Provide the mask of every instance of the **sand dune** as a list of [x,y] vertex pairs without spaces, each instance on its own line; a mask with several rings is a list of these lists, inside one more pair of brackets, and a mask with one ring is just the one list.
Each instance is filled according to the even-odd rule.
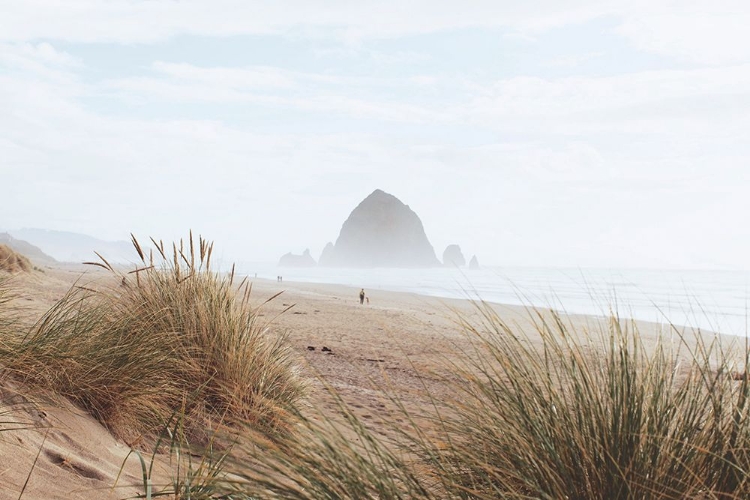
[[4,244],[0,244],[0,271],[4,271],[9,273],[26,272],[30,271],[32,267],[31,261],[26,257],[16,252],[11,248]]

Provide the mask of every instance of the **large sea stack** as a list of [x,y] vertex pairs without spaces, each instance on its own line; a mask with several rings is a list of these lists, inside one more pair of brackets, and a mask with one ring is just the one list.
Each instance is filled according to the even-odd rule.
[[329,243],[324,250],[319,261],[320,266],[369,268],[376,267],[421,268],[439,266],[434,250],[427,238],[422,223],[417,214],[395,197],[378,189],[362,201],[351,213],[343,225],[335,245]]

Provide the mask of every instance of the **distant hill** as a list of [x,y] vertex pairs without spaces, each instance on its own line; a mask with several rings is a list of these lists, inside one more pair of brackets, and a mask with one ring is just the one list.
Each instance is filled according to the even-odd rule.
[[94,252],[98,252],[111,262],[123,263],[137,260],[137,255],[131,243],[127,241],[106,241],[82,234],[70,232],[31,228],[24,229],[8,231],[11,236],[19,240],[24,240],[37,247],[44,253],[59,261],[66,262],[74,262],[93,261],[98,259]]
[[7,233],[0,233],[0,244],[6,245],[16,252],[32,260],[42,263],[54,263],[55,259],[45,253],[38,247],[24,240],[18,239]]

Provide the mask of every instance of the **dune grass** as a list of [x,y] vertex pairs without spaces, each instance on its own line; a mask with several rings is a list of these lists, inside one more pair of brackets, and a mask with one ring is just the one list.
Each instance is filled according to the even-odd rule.
[[467,366],[455,367],[467,382],[455,388],[461,396],[452,405],[455,411],[439,420],[441,441],[449,444],[439,448],[424,440],[419,443],[425,459],[450,495],[460,498],[571,498],[582,499],[671,498],[748,498],[750,494],[750,422],[748,418],[748,381],[744,375],[748,362],[747,346],[723,346],[718,337],[710,341],[673,329],[673,343],[667,338],[647,346],[635,323],[613,316],[593,330],[577,331],[556,314],[532,310],[536,342],[499,318],[491,306],[480,306],[484,321],[479,325],[463,322],[463,329],[480,345]]
[[16,252],[10,247],[4,244],[0,244],[0,271],[4,271],[10,273],[25,272],[29,272],[33,267],[30,260],[25,256]]
[[31,328],[27,335],[6,348],[5,367],[28,384],[51,390],[76,402],[117,434],[132,439],[143,433],[159,433],[175,410],[182,409],[186,417],[185,427],[198,434],[205,432],[211,421],[242,421],[275,433],[286,425],[288,412],[302,394],[303,388],[284,338],[269,329],[250,304],[250,287],[246,282],[235,287],[232,276],[213,272],[210,268],[212,245],[200,238],[196,248],[191,234],[187,247],[174,245],[169,259],[162,243],[156,245],[157,265],[152,254],[147,257],[134,237],[133,244],[142,261],[141,268],[126,274],[120,273],[103,259],[95,264],[110,271],[103,283],[74,287]]
[[448,380],[457,396],[449,401],[436,401],[433,412],[419,416],[402,407],[402,423],[391,423],[399,442],[384,442],[342,405],[342,420],[299,417],[301,431],[278,441],[248,438],[239,452],[222,463],[222,474],[215,475],[214,490],[257,498],[401,498],[682,499],[737,499],[750,497],[750,423],[748,415],[747,347],[722,345],[717,338],[708,340],[674,329],[672,338],[652,343],[643,339],[636,324],[614,316],[590,329],[577,330],[555,313],[530,310],[536,331],[528,334],[502,320],[489,305],[477,304],[484,320],[478,324],[462,319],[462,327],[473,347],[460,362],[451,363],[451,369],[462,377]]

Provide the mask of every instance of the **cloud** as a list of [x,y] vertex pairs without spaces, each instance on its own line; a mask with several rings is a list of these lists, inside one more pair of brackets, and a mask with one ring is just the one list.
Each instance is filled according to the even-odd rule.
[[637,0],[632,3],[632,8],[624,13],[622,22],[617,29],[618,33],[627,38],[638,48],[642,50],[676,58],[689,62],[712,65],[733,64],[750,61],[750,33],[747,28],[750,23],[750,4],[743,0],[723,0],[719,2],[707,2],[700,0],[659,1]]
[[[332,113],[358,120],[370,119],[410,124],[428,124],[445,127],[481,126],[500,131],[536,135],[600,137],[604,135],[683,137],[703,139],[732,136],[750,121],[750,64],[682,69],[641,71],[609,76],[584,76],[549,78],[517,76],[489,82],[444,76],[418,75],[409,78],[365,77],[297,72],[274,67],[201,67],[183,63],[155,62],[152,76],[126,77],[105,81],[101,89],[118,99],[130,99],[139,102],[199,102],[222,103],[290,110],[321,115]],[[434,93],[419,92],[424,87],[435,89]]]
[[568,77],[552,79],[520,76],[500,80],[476,93],[470,104],[457,111],[462,113],[467,122],[480,123],[503,130],[564,135],[599,135],[604,133],[681,135],[722,136],[734,133],[750,119],[750,65],[745,64],[718,68],[646,71],[603,77]]
[[[279,34],[301,29],[321,27],[336,31],[338,37],[354,40],[371,37],[391,37],[471,27],[514,27],[526,30],[541,30],[573,22],[581,22],[606,12],[611,1],[570,0],[563,6],[554,1],[516,2],[473,1],[464,3],[458,9],[455,3],[447,0],[432,1],[422,0],[406,3],[393,0],[351,2],[340,0],[331,2],[305,1],[250,3],[237,0],[221,0],[209,3],[198,0],[175,2],[74,0],[63,4],[50,0],[30,0],[6,6],[0,26],[0,38],[7,40],[21,40],[50,39],[87,42],[151,43],[181,34],[189,34],[221,37],[239,34]],[[307,36],[315,36],[308,29]]]
[[30,61],[35,61],[40,63],[58,67],[80,67],[82,64],[80,60],[66,52],[57,50],[53,46],[46,42],[38,43],[15,43],[17,44],[4,43],[0,44],[0,62],[11,65],[17,65],[23,67]]
[[[750,62],[750,4],[743,0],[724,0],[720,2],[706,2],[702,0],[668,0],[655,2],[650,0],[538,0],[526,2],[475,0],[457,4],[450,0],[384,1],[364,0],[359,2],[295,0],[284,2],[249,2],[234,0],[164,2],[120,0],[102,2],[95,0],[27,0],[5,4],[0,21],[0,41],[13,42],[58,41],[92,43],[153,44],[181,35],[224,37],[236,35],[281,35],[307,39],[332,39],[344,45],[318,51],[338,51],[342,54],[366,40],[395,38],[465,29],[494,29],[507,39],[511,37],[533,43],[538,42],[538,35],[559,27],[579,25],[594,20],[604,20],[610,24],[609,30],[619,34],[640,50],[692,63],[715,65]],[[372,58],[413,58],[421,56],[407,51],[399,55],[372,52]]]
[[4,68],[6,73],[27,74],[32,74],[42,78],[55,80],[62,84],[70,81],[75,77],[71,70],[83,68],[83,64],[79,59],[66,52],[58,50],[48,43],[44,42],[38,43],[0,43],[0,68]]
[[13,42],[46,40],[91,43],[152,44],[181,35],[224,37],[236,35],[283,35],[314,39],[333,39],[354,47],[363,40],[392,38],[464,29],[484,28],[502,30],[502,35],[534,42],[537,35],[558,27],[576,25],[598,19],[607,20],[613,24],[615,32],[629,40],[633,46],[645,51],[700,64],[733,64],[750,61],[750,36],[746,28],[750,23],[750,4],[742,0],[724,0],[720,2],[706,2],[702,0],[669,0],[656,2],[649,0],[569,0],[565,1],[541,0],[525,2],[474,0],[460,4],[447,0],[401,2],[395,0],[350,2],[341,0],[331,1],[294,0],[286,2],[247,2],[236,0],[162,2],[121,0],[102,2],[95,0],[26,0],[5,5],[0,20],[0,40]]
[[294,80],[288,73],[279,68],[260,66],[249,68],[204,68],[185,63],[169,63],[161,61],[157,61],[152,64],[152,68],[157,72],[179,80],[197,81],[211,85],[220,85],[238,88],[289,88],[294,86]]
[[606,55],[604,52],[598,51],[600,52],[588,52],[590,53],[571,55],[558,57],[545,62],[542,65],[553,68],[575,68],[583,64],[602,57]]
[[156,75],[127,77],[108,80],[102,83],[102,90],[119,99],[125,99],[137,102],[191,102],[226,103],[294,110],[312,113],[333,113],[362,118],[410,123],[423,123],[433,121],[444,121],[440,110],[412,104],[405,99],[395,99],[391,92],[384,98],[384,89],[401,88],[420,89],[438,84],[437,77],[418,75],[405,79],[369,77],[358,77],[330,74],[297,72],[273,67],[201,67],[185,63],[170,63],[158,61],[151,65]]

